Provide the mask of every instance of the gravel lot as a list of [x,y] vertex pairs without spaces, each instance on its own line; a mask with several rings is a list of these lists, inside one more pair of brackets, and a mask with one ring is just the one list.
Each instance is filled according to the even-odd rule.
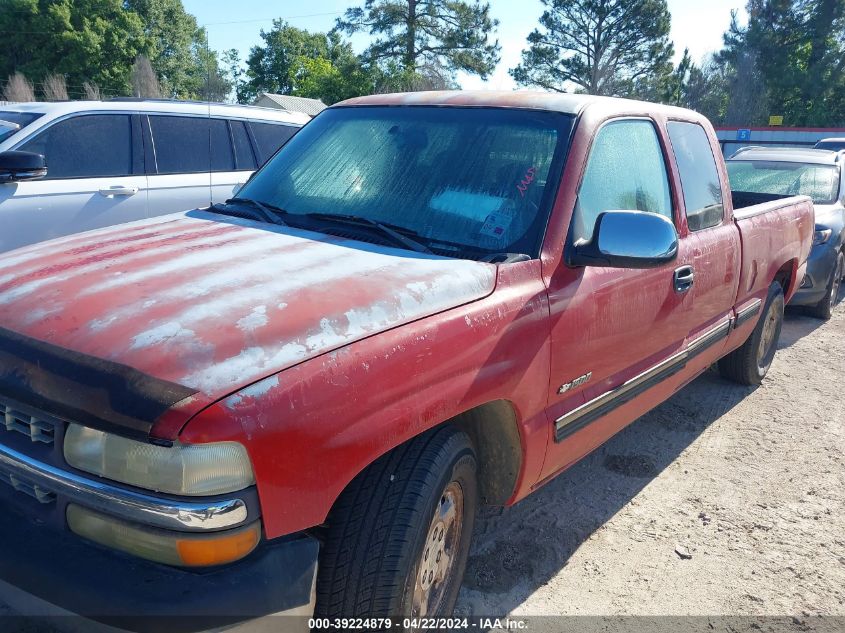
[[[806,630],[801,619],[812,615],[845,616],[845,402],[841,396],[845,377],[845,304],[828,324],[796,314],[788,314],[778,354],[767,380],[758,389],[739,387],[710,372],[622,432],[599,450],[512,509],[488,512],[478,521],[475,544],[457,612],[490,615],[776,615],[795,616],[795,630]],[[614,626],[599,621],[593,630],[614,630]],[[26,631],[42,633],[46,628],[25,626]],[[0,603],[0,615],[9,611]]]
[[709,372],[622,432],[600,449],[514,508],[486,514],[478,523],[476,541],[458,607],[461,613],[532,615],[784,615],[800,619],[812,615],[845,616],[845,399],[845,307],[844,303],[829,323],[788,312],[776,358],[765,383],[757,389],[736,386]]

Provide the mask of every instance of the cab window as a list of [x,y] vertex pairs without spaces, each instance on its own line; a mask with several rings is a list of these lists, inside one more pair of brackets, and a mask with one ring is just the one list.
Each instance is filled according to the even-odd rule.
[[667,124],[667,128],[679,171],[681,182],[688,226],[691,231],[696,231],[719,225],[723,219],[724,211],[722,197],[721,184],[714,156],[706,133],[700,125],[688,122],[671,121]]
[[573,222],[573,241],[589,240],[592,236],[596,220],[602,212],[616,210],[636,210],[660,214],[672,220],[672,205],[666,167],[656,131],[652,123],[645,120],[622,120],[609,123],[598,131],[589,155],[586,168],[577,199]]

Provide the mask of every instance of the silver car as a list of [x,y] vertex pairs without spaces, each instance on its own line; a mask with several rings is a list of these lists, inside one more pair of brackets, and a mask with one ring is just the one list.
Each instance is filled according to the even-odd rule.
[[814,202],[816,222],[813,245],[803,283],[790,304],[804,307],[813,315],[828,320],[837,302],[845,267],[845,168],[845,152],[817,149],[771,148],[751,147],[741,149],[728,159],[727,166],[734,195],[756,195],[769,196],[773,199],[783,196],[800,195],[810,196]]
[[0,107],[0,252],[63,235],[213,204],[230,198],[252,173],[310,118],[304,114],[266,108],[158,100],[122,99],[107,101],[8,104]]

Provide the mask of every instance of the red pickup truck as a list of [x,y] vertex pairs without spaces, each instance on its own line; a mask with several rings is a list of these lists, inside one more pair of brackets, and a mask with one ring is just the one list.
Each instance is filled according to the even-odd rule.
[[[0,574],[0,592],[9,602],[24,597],[99,619],[137,614],[224,617],[229,623],[272,613],[308,613],[330,625],[338,617],[399,618],[450,614],[461,583],[477,509],[484,504],[513,505],[716,363],[726,377],[752,386],[763,379],[775,353],[785,304],[801,284],[813,234],[813,208],[808,197],[769,201],[733,198],[716,138],[708,121],[692,111],[624,100],[565,94],[437,92],[357,98],[327,109],[301,130],[226,204],[58,239],[0,256],[0,460]],[[180,623],[200,628],[211,620],[194,617]]]

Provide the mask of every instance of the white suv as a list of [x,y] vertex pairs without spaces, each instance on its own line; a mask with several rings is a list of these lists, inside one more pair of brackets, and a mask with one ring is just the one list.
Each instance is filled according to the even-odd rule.
[[111,101],[11,104],[0,106],[0,252],[59,236],[221,202],[233,196],[249,175],[310,119],[307,115],[266,108],[158,100],[119,99]]

